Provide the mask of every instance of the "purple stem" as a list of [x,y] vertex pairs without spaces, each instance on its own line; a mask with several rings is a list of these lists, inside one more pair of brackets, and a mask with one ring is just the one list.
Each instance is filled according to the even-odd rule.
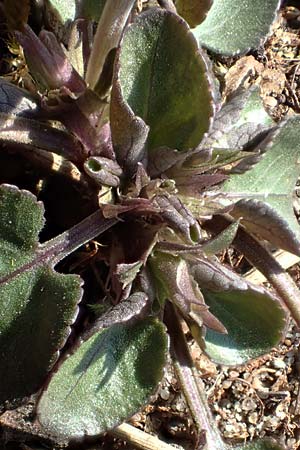
[[[221,437],[209,407],[203,384],[194,366],[176,311],[171,303],[167,302],[165,310],[165,319],[171,340],[171,351],[176,371],[180,381],[184,394],[199,433],[199,438],[198,449],[200,444],[203,449],[225,450],[228,448]],[[203,448],[201,435],[205,431],[205,444]]]
[[60,261],[79,247],[94,238],[103,233],[117,223],[119,219],[105,219],[100,210],[98,210],[65,232],[49,241],[39,246],[33,259],[7,275],[0,278],[0,285],[8,282],[23,272],[28,271],[42,265],[49,264],[53,267]]

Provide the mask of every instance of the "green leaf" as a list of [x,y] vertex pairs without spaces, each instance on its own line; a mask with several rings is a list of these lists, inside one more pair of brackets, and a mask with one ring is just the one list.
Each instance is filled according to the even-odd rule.
[[83,0],[81,3],[81,7],[80,16],[98,22],[104,8],[106,1],[107,0]]
[[[295,254],[299,254],[300,238],[300,228],[293,210],[293,200],[295,185],[300,173],[300,143],[299,139],[300,127],[300,119],[296,116],[282,123],[272,136],[272,140],[260,151],[265,153],[262,159],[253,167],[245,173],[238,175],[232,174],[222,187],[227,203],[236,203],[241,200],[245,201],[237,207],[243,207],[243,216],[247,222],[247,225],[251,231],[251,222],[255,223],[256,229],[262,237],[274,244]],[[251,206],[250,200],[259,202],[260,207]],[[238,209],[236,215],[240,214]],[[265,208],[261,207],[265,204]]]
[[224,230],[213,238],[202,245],[202,251],[207,255],[214,255],[227,249],[231,244],[235,236],[239,226],[239,221],[234,222],[230,225]]
[[106,2],[106,0],[82,0],[78,2],[74,0],[47,0],[47,10],[48,18],[50,15],[51,22],[55,21],[53,25],[57,25],[64,26],[69,23],[73,22],[76,18],[81,17],[92,20],[98,21],[101,15]]
[[277,16],[277,12],[281,2],[278,0],[243,0],[214,0],[213,4],[208,13],[206,20],[193,30],[194,34],[201,44],[213,52],[225,55],[233,55],[247,52],[250,48],[257,48],[262,44],[269,32],[272,24]]
[[48,16],[48,21],[51,15],[51,22],[55,22],[52,24],[56,27],[58,23],[59,25],[63,26],[72,21],[76,19],[76,8],[77,6],[75,0],[47,0],[47,8],[46,13]]
[[227,332],[222,323],[211,314],[204,302],[203,296],[190,272],[190,269],[186,261],[180,257],[161,252],[155,252],[155,254],[150,260],[151,269],[155,277],[157,293],[161,303],[168,298],[179,309],[181,313],[189,323],[195,323],[202,328],[203,324],[221,333]]
[[222,107],[215,117],[212,129],[204,143],[205,147],[236,149],[243,149],[248,146],[250,142],[257,138],[258,135],[274,126],[274,122],[265,110],[260,95],[258,86],[254,86],[249,89],[237,91]]
[[[201,52],[186,23],[176,15],[164,10],[154,8],[138,16],[135,22],[126,29],[117,58],[116,71],[113,85],[111,118],[112,136],[114,142],[115,129],[122,126],[122,115],[119,110],[115,114],[116,104],[123,104],[123,109],[131,111],[132,115],[141,118],[150,128],[147,144],[149,149],[161,146],[166,146],[180,150],[186,150],[199,144],[204,134],[208,130],[213,112],[211,89],[207,74],[207,67]],[[128,134],[126,123],[123,127],[123,134]]]
[[164,326],[159,322],[153,319],[147,319],[132,325],[118,324],[99,332],[81,344],[74,354],[68,357],[51,380],[47,389],[43,394],[38,406],[38,415],[41,425],[52,435],[69,438],[79,438],[88,435],[96,435],[114,427],[132,415],[145,404],[161,379],[165,362],[167,347],[167,337]]
[[175,3],[178,14],[182,16],[189,24],[192,28],[201,23],[205,18],[214,0],[176,0]]
[[205,351],[211,359],[220,364],[232,365],[241,364],[268,352],[281,338],[286,325],[286,314],[275,297],[263,288],[252,285],[236,274],[216,261],[211,261],[207,259],[197,263],[193,271],[193,275],[201,290],[209,310],[225,327],[228,334],[222,334],[211,329],[207,329],[205,340],[206,346]]
[[74,275],[64,275],[56,273],[47,261],[43,264],[42,258],[33,266],[32,261],[38,249],[38,235],[44,223],[43,212],[43,206],[33,195],[26,191],[21,191],[14,187],[3,185],[0,189],[0,343],[1,360],[0,365],[0,405],[7,401],[11,402],[22,398],[33,393],[38,389],[58,357],[58,351],[64,344],[76,315],[77,305],[81,297],[81,282],[79,277]]
[[255,440],[252,442],[250,442],[241,446],[239,446],[229,447],[233,450],[284,450],[284,447],[280,445],[273,440],[270,440],[266,439],[264,440]]

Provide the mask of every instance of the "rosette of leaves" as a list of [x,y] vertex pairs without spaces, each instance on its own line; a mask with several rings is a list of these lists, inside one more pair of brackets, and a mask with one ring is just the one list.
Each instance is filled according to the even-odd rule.
[[[71,18],[68,52],[62,49],[63,38],[43,29],[38,37],[26,22],[28,11],[23,11],[21,23],[12,21],[12,1],[6,9],[17,38],[22,46],[37,87],[35,97],[1,79],[1,139],[5,146],[21,152],[31,162],[51,172],[56,168],[60,176],[77,185],[93,202],[95,213],[51,241],[39,245],[38,235],[43,223],[41,206],[32,195],[11,186],[3,186],[0,207],[1,244],[3,251],[0,284],[2,303],[0,345],[3,363],[0,367],[0,380],[15,380],[0,390],[2,405],[17,402],[40,390],[37,413],[40,424],[53,438],[77,439],[105,432],[125,420],[146,403],[161,379],[166,358],[168,338],[163,322],[165,309],[173,304],[173,317],[180,313],[203,351],[219,364],[237,365],[266,353],[277,344],[285,331],[288,306],[299,324],[299,318],[289,303],[290,293],[278,288],[276,293],[253,285],[219,261],[216,255],[236,241],[247,254],[247,239],[252,239],[254,250],[264,253],[266,272],[272,258],[258,243],[264,241],[299,255],[299,228],[293,209],[294,189],[298,178],[299,120],[296,116],[276,125],[263,110],[257,89],[237,92],[220,109],[215,100],[212,75],[198,41],[186,22],[175,13],[157,7],[138,15],[130,14],[134,2],[119,1],[121,19],[117,18],[113,3],[107,0],[100,18],[91,54],[87,53],[88,35],[80,26],[79,14]],[[80,280],[76,276],[59,274],[53,270],[59,261],[83,244],[96,237],[106,244],[98,250],[101,265],[98,276],[112,307],[93,322],[89,315],[85,318],[89,325],[71,341],[54,367],[58,354],[65,342],[80,295]],[[259,442],[240,448],[261,449],[277,448],[273,444]],[[198,390],[198,415],[208,414],[202,395]],[[115,30],[104,39],[101,52],[93,51],[105,34],[103,30]],[[215,435],[207,430],[207,446],[212,445]],[[218,437],[219,449],[228,447]],[[223,2],[215,1],[216,6],[223,11]],[[42,336],[36,343],[36,329]],[[17,357],[8,358],[12,350]]]

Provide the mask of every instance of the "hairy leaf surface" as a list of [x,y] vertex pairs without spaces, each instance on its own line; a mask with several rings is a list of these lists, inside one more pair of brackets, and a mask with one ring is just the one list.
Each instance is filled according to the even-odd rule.
[[[116,104],[122,104],[127,116],[130,110],[131,114],[143,120],[150,128],[147,143],[148,149],[163,146],[184,150],[198,145],[209,126],[211,117],[213,113],[212,96],[208,81],[206,64],[199,48],[186,23],[176,15],[164,10],[154,8],[138,16],[134,23],[129,26],[125,32],[117,58],[116,73],[113,87],[111,120],[113,142],[115,138],[115,129],[122,126],[122,116],[118,107],[118,114],[115,113]],[[122,129],[123,134],[128,134],[127,123]]]
[[14,187],[2,185],[0,189],[0,350],[1,357],[0,366],[0,404],[20,399],[35,392],[57,359],[58,351],[63,345],[69,334],[69,327],[75,319],[77,308],[81,295],[81,282],[79,276],[58,274],[52,269],[52,265],[46,260],[43,265],[43,257],[33,265],[32,263],[39,248],[38,235],[44,224],[43,207],[32,194],[26,191],[21,191]]
[[236,450],[284,450],[284,447],[280,445],[276,442],[273,440],[269,440],[265,439],[267,440],[255,440],[244,445],[235,447],[230,447]]
[[248,144],[261,133],[275,125],[273,121],[264,108],[260,96],[258,87],[255,86],[247,90],[240,90],[233,95],[222,107],[220,111],[216,114],[212,129],[204,143],[204,146],[211,146],[215,148],[242,149],[250,145]]
[[274,345],[278,344],[286,325],[286,314],[275,297],[265,289],[252,285],[229,269],[217,262],[203,259],[196,264],[193,270],[193,275],[199,286],[210,311],[226,327],[227,335],[208,328],[205,338],[206,346],[205,352],[217,363],[231,365],[241,364],[249,360],[268,352]]
[[262,2],[261,0],[214,0],[212,7],[209,11],[206,20],[193,30],[193,31],[201,44],[213,52],[228,55],[233,55],[241,53],[246,53],[249,49],[258,47],[264,41],[270,30],[272,24],[276,17],[280,2],[277,0],[266,0]]
[[162,377],[167,348],[167,337],[164,326],[159,322],[153,319],[147,319],[132,325],[117,324],[100,331],[83,343],[72,355],[67,358],[58,371],[53,377],[47,389],[43,394],[38,406],[38,415],[40,423],[52,435],[69,438],[79,438],[88,435],[96,435],[114,427],[133,414],[144,405],[157,386]]
[[[247,172],[240,175],[232,175],[224,184],[222,189],[226,194],[227,203],[236,203],[241,200],[249,201],[240,205],[243,209],[243,216],[250,228],[250,222],[255,223],[260,235],[275,245],[296,254],[300,254],[300,228],[293,210],[293,199],[295,187],[300,171],[300,143],[299,139],[300,123],[299,118],[295,116],[282,123],[273,135],[271,140],[263,151],[265,154],[261,160]],[[257,208],[252,205],[250,200],[258,201]],[[257,215],[259,220],[255,221]],[[266,207],[262,208],[265,203]]]

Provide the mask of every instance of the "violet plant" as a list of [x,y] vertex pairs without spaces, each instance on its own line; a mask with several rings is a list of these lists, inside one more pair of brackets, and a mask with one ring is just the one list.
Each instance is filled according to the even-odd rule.
[[[294,210],[295,187],[299,174],[299,119],[296,115],[276,125],[263,109],[258,89],[239,90],[222,104],[207,54],[201,47],[225,56],[243,53],[262,44],[280,8],[278,0],[244,2],[227,0],[200,2],[194,0],[160,1],[160,6],[138,13],[133,0],[63,2],[56,0],[39,9],[41,3],[32,6],[31,16],[53,31],[42,30],[37,36],[28,23],[29,8],[10,1],[3,4],[8,23],[23,50],[33,80],[34,92],[30,93],[1,78],[1,150],[21,155],[56,183],[75,186],[76,193],[67,212],[75,210],[72,227],[65,226],[64,232],[40,244],[39,236],[45,222],[43,205],[31,192],[5,183],[0,188],[0,228],[2,252],[0,258],[0,402],[2,409],[14,408],[36,392],[36,414],[41,427],[55,440],[79,440],[113,429],[146,404],[162,378],[170,341],[171,352],[186,397],[199,432],[205,430],[205,440],[197,443],[199,448],[223,450],[231,447],[220,438],[208,407],[203,388],[197,380],[178,318],[183,318],[201,349],[216,363],[235,366],[266,353],[279,342],[285,331],[289,314],[300,325],[300,296],[297,287],[272,256],[268,248],[281,248],[300,256],[300,230]],[[54,267],[64,258],[94,238],[99,242],[96,265],[99,294],[93,309],[98,311],[96,320],[89,309],[77,314],[83,291],[90,292],[89,285],[77,275],[59,273]],[[273,291],[253,285],[218,260],[216,255],[232,244],[273,284]],[[239,445],[238,449],[267,450],[283,448],[268,440]],[[93,35],[94,21],[99,25]]]

